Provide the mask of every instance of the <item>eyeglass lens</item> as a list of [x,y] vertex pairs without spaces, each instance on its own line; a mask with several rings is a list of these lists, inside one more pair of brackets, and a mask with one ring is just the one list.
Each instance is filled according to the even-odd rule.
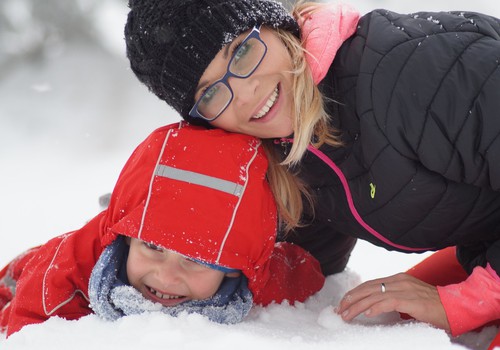
[[[250,76],[259,64],[266,51],[266,47],[261,41],[256,38],[249,38],[240,46],[234,54],[229,65],[229,72],[238,77],[243,78]],[[231,100],[232,94],[229,88],[224,82],[220,81],[209,88],[201,97],[197,108],[199,113],[209,120],[216,118],[227,106]]]

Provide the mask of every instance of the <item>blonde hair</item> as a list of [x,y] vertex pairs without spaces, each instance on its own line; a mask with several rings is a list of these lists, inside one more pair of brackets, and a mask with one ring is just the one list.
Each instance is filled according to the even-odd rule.
[[[269,161],[268,179],[280,212],[280,223],[286,234],[298,227],[304,226],[301,220],[304,209],[304,199],[308,204],[314,216],[313,199],[307,186],[300,179],[294,169],[303,157],[309,145],[318,148],[325,143],[334,146],[341,146],[337,131],[329,123],[330,117],[324,109],[324,98],[315,83],[306,60],[306,50],[298,38],[288,31],[277,29],[277,34],[288,49],[292,60],[294,112],[292,116],[294,136],[294,140],[289,153],[282,162],[276,146],[271,140],[264,140],[264,144]],[[313,11],[321,4],[309,3],[302,3],[294,8],[292,13],[296,19],[305,11]]]

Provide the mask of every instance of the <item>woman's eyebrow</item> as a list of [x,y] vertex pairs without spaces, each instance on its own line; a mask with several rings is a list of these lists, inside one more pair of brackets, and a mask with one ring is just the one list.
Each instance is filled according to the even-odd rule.
[[225,46],[223,56],[223,57],[226,61],[228,58],[230,47],[233,45],[234,41],[234,40],[232,41]]
[[200,82],[196,88],[195,93],[195,95],[197,95],[199,91],[200,90],[206,86],[207,84],[208,86],[208,81],[204,80],[205,81],[200,81]]
[[[233,41],[229,43],[224,47],[223,52],[223,59],[226,60],[227,60],[229,56],[229,52],[231,47],[234,42],[234,39]],[[209,84],[209,81],[205,80],[202,80],[198,85],[196,88],[195,92],[195,96],[197,94],[199,90],[203,88]]]

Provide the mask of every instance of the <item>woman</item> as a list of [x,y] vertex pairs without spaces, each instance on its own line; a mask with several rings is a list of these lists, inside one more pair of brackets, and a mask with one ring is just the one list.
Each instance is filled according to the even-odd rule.
[[[352,8],[340,6],[331,11],[310,3],[297,8],[292,17],[276,2],[252,0],[220,1],[132,1],[125,34],[132,70],[147,87],[192,123],[253,135],[265,140],[272,167],[268,176],[279,206],[287,240],[300,244],[320,260],[324,274],[337,272],[344,267],[355,237],[392,250],[419,252],[457,246],[457,258],[471,276],[465,282],[473,291],[485,282],[491,290],[491,306],[467,325],[450,307],[466,296],[454,293],[464,288],[464,284],[435,288],[425,284],[439,310],[431,319],[422,319],[421,308],[410,314],[458,335],[499,317],[500,231],[500,122],[498,117],[500,82],[500,24],[497,18],[471,13],[423,13],[403,15],[384,10],[373,11],[359,20]],[[392,280],[363,287],[362,297],[355,289],[340,305],[339,311],[347,321],[360,312],[371,310],[370,296],[385,297],[397,281]],[[470,304],[465,303],[462,314],[468,315]],[[314,46],[310,55],[305,51]]]

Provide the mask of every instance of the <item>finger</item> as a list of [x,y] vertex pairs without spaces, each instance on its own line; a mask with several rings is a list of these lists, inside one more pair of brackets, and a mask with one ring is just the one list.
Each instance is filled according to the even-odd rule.
[[383,282],[386,287],[389,284],[400,283],[413,277],[403,273],[399,273],[388,277],[380,278],[368,281],[365,282],[359,285],[345,294],[353,295],[371,293],[377,290],[381,291],[381,285]]
[[387,284],[383,282],[378,282],[383,279],[378,279],[380,280],[375,280],[366,282],[353,289],[345,294],[341,300],[337,308],[337,312],[341,314],[343,312],[353,304],[355,304],[364,299],[370,296],[379,294],[384,292],[382,291],[387,289]]
[[393,291],[370,296],[357,302],[352,304],[341,313],[341,317],[346,321],[350,321],[356,317],[363,313],[368,317],[374,317],[381,314],[395,311],[408,314],[420,321],[429,323],[439,328],[449,330],[449,325],[446,315],[439,298],[436,288],[433,286],[422,284],[419,282],[415,284],[409,283],[406,281],[400,285],[404,287],[401,291]]
[[407,307],[408,301],[404,299],[404,296],[397,292],[393,293],[389,293],[385,295],[376,302],[375,302],[368,308],[364,311],[364,315],[368,317],[375,317],[380,315],[384,313],[395,312],[402,312],[407,313],[404,311]]
[[406,291],[410,290],[414,284],[423,283],[415,278],[404,273],[399,273],[391,276],[368,281],[361,284],[346,293],[339,303],[335,310],[340,315],[346,311],[352,305],[372,295],[377,295],[386,291]]
[[436,299],[432,299],[422,298],[419,296],[415,298],[416,294],[409,294],[405,292],[394,292],[386,295],[377,302],[375,302],[368,308],[364,312],[365,316],[370,317],[375,317],[383,313],[394,312],[398,312],[407,314],[420,321],[429,323],[441,329],[449,330],[449,324],[443,307],[438,298]]
[[384,313],[393,312],[395,311],[408,313],[407,311],[414,308],[415,302],[412,295],[408,300],[406,292],[401,292],[395,291],[393,292],[389,292],[373,294],[352,304],[341,313],[341,317],[346,321],[350,321],[361,314],[363,314],[368,317],[374,317]]
[[[370,295],[354,302],[345,307],[341,311],[339,308],[339,313],[343,320],[348,321],[352,320],[361,314],[366,312],[371,309],[376,305],[391,297],[379,292],[375,294],[370,294]],[[372,313],[370,311],[368,314]]]

